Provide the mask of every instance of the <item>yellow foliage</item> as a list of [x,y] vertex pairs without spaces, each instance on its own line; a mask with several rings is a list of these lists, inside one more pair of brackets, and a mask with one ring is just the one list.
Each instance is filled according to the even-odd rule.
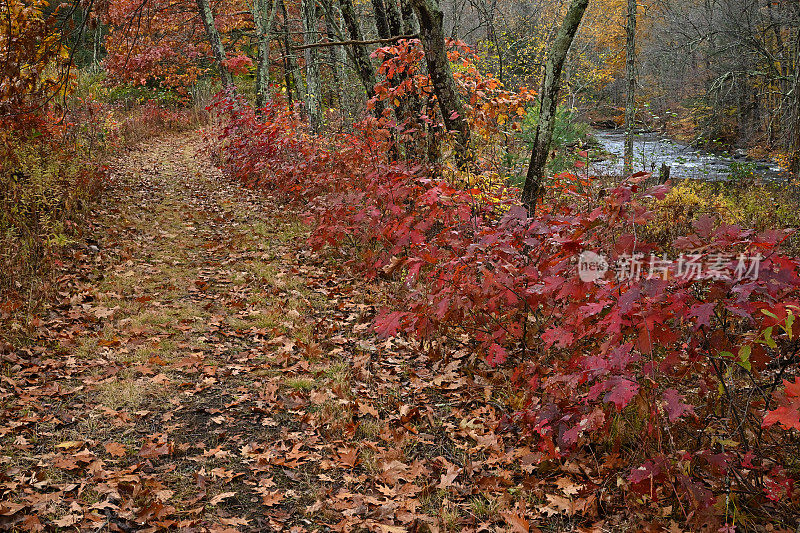
[[745,186],[722,185],[703,182],[686,181],[676,184],[663,199],[654,203],[654,218],[647,224],[647,230],[651,237],[667,244],[679,235],[690,232],[692,222],[704,214],[712,215],[722,222],[760,231],[778,227],[797,227],[800,222],[800,214],[796,200],[788,189],[764,184],[753,184]]
[[494,171],[485,171],[477,173],[474,172],[451,169],[449,180],[452,185],[460,189],[470,191],[477,204],[488,204],[492,205],[501,212],[505,212],[509,206],[499,200],[508,197],[507,192],[507,178]]
[[2,76],[0,78],[0,108],[10,106],[19,105],[31,97],[44,96],[60,87],[64,84],[64,66],[69,54],[59,31],[59,26],[53,23],[56,14],[46,14],[49,4],[48,0],[5,0],[0,18],[0,55],[3,59]]

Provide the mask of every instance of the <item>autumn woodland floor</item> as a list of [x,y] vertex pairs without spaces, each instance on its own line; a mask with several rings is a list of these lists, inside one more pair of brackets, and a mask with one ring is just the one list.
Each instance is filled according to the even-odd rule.
[[92,234],[61,278],[57,301],[47,310],[29,347],[3,354],[6,370],[1,379],[3,468],[0,526],[36,530],[53,528],[129,531],[157,529],[256,531],[368,530],[373,531],[561,530],[597,524],[602,506],[603,465],[554,465],[548,475],[530,475],[539,456],[499,429],[503,411],[514,402],[513,394],[493,377],[463,370],[468,353],[435,360],[413,343],[375,338],[369,325],[380,302],[381,285],[351,277],[332,260],[315,254],[305,245],[306,227],[277,200],[228,182],[203,153],[200,135],[191,134],[150,141],[113,163],[113,181],[91,223]]

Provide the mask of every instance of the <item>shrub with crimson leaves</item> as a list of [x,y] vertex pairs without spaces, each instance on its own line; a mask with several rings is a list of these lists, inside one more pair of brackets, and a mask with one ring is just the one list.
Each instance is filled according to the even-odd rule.
[[597,480],[597,491],[619,490],[629,505],[652,509],[672,505],[677,517],[695,527],[728,528],[760,512],[789,518],[798,511],[797,475],[800,386],[797,378],[800,328],[794,318],[800,310],[800,260],[780,253],[787,231],[754,232],[705,217],[694,222],[694,231],[675,240],[669,251],[688,254],[722,272],[736,273],[741,256],[760,258],[758,274],[686,276],[674,262],[661,268],[658,275],[617,276],[613,270],[589,283],[580,278],[576,255],[589,249],[616,263],[643,253],[645,265],[667,252],[646,239],[651,204],[668,190],[666,185],[645,190],[633,179],[599,193],[596,181],[562,174],[534,220],[518,204],[518,190],[500,187],[487,191],[454,187],[449,181],[411,164],[388,161],[390,134],[375,135],[376,121],[367,119],[355,133],[321,138],[309,136],[300,116],[276,100],[258,115],[240,99],[222,95],[213,106],[224,121],[210,136],[226,172],[252,186],[277,190],[305,208],[314,228],[310,244],[348,256],[350,265],[370,276],[396,277],[395,302],[375,319],[375,329],[384,336],[407,335],[422,339],[459,338],[492,367],[504,365],[517,386],[526,391],[525,405],[508,415],[504,426],[535,445],[542,460],[563,460],[580,453],[606,454],[620,465],[617,480]]

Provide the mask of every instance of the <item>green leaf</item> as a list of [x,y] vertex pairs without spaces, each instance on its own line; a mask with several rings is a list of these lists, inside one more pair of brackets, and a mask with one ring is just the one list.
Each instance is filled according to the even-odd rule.
[[749,372],[752,370],[752,366],[749,360],[751,352],[751,348],[748,344],[748,346],[742,346],[739,350],[739,359],[738,364],[743,368]]
[[792,312],[788,310],[788,312],[785,323],[785,330],[790,340],[792,339],[792,325],[794,320],[794,316]]
[[772,337],[772,333],[773,327],[771,326],[764,330],[763,337],[764,335],[764,341],[769,347],[773,349],[777,347],[777,343],[775,341]]

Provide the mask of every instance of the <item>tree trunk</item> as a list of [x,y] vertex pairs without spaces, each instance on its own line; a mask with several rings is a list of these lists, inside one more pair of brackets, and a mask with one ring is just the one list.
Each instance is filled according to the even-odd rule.
[[233,82],[232,77],[226,66],[227,57],[224,48],[220,35],[215,25],[214,16],[210,6],[209,0],[197,0],[198,11],[201,18],[215,58],[217,63],[223,88],[227,89],[233,86]]
[[[306,83],[307,94],[305,101],[311,131],[315,133],[319,131],[322,121],[321,96],[321,89],[320,85],[318,48],[313,47],[304,49],[305,59]],[[301,0],[301,7],[304,36],[304,44],[314,44],[318,42],[318,32],[315,0]]]
[[427,68],[442,115],[444,124],[448,131],[456,131],[455,145],[456,159],[459,167],[464,167],[472,158],[469,148],[470,138],[470,128],[465,116],[456,90],[452,72],[446,51],[443,27],[443,14],[436,0],[410,0],[416,13],[420,26],[420,37],[424,48]]
[[796,37],[794,55],[794,74],[792,84],[792,123],[790,128],[791,136],[791,149],[790,172],[795,179],[800,180],[800,26],[796,33]]
[[277,4],[280,9],[283,20],[282,33],[282,39],[284,50],[283,56],[284,68],[284,76],[288,100],[291,105],[294,100],[293,94],[299,94],[297,87],[297,82],[295,75],[298,69],[291,45],[289,28],[288,23],[288,15],[284,0],[276,0]]
[[636,0],[628,0],[626,32],[626,77],[627,87],[626,94],[624,164],[623,171],[624,177],[630,176],[633,171],[633,132],[635,117],[635,86],[636,82],[635,67],[635,44],[637,9]]
[[[423,115],[423,101],[417,94],[412,91],[404,99],[404,103],[405,113],[410,117],[413,122],[413,127],[423,132],[428,130],[430,133],[429,126],[422,121],[420,117]],[[409,0],[400,0],[400,10],[402,19],[404,35],[419,35],[420,28],[412,6]],[[406,154],[408,158],[419,159],[423,159],[427,157],[428,153],[428,140],[434,136],[425,134],[427,135],[414,135],[414,139],[407,145]],[[397,77],[404,81],[408,76],[408,72],[403,72]],[[436,159],[427,159],[433,161]]]
[[256,108],[264,107],[268,98],[270,46],[272,28],[277,6],[277,0],[254,0],[253,11],[253,15],[258,46],[258,61],[256,73]]
[[572,0],[564,20],[557,34],[549,54],[545,67],[545,74],[539,97],[539,118],[535,132],[533,149],[522,195],[522,201],[530,216],[534,215],[537,202],[543,191],[544,174],[553,133],[559,88],[562,69],[568,52],[588,4],[588,0]]
[[[343,70],[344,58],[343,47],[338,45],[327,46],[333,81],[330,100],[332,104],[337,101],[337,107],[342,108],[342,97],[343,91],[342,83],[345,78]],[[338,19],[340,14],[338,7],[331,1],[326,6],[326,15],[324,19],[326,36],[330,43],[340,40]]]
[[494,14],[492,12],[488,18],[488,27],[489,37],[493,44],[498,57],[498,78],[501,83],[505,85],[504,72],[503,51],[500,45],[495,26]]
[[381,39],[386,39],[390,38],[390,34],[385,6],[383,0],[372,0],[372,3],[374,12],[376,28],[378,35]]
[[[368,100],[375,96],[376,75],[371,61],[369,52],[366,45],[358,44],[352,44],[352,57],[360,80],[364,88]],[[356,16],[352,0],[339,0],[343,20],[347,29],[349,36],[352,41],[363,41],[364,38],[362,30]],[[385,107],[382,101],[376,101],[375,108],[375,113],[377,117],[381,116]]]
[[402,20],[401,13],[398,6],[395,2],[395,0],[386,0],[386,11],[390,34],[391,37],[402,35]]
[[[404,24],[400,10],[395,0],[386,0],[385,2],[388,24],[389,25],[390,37],[397,37],[403,34]],[[413,111],[409,105],[410,101],[408,94],[402,94],[397,97],[399,103],[394,110],[396,121],[399,126],[408,125],[413,118],[411,115]],[[397,72],[390,80],[391,87],[395,88],[401,85],[407,78],[407,72]]]
[[420,30],[419,25],[414,14],[413,8],[409,0],[401,0],[401,13],[403,20],[403,30],[405,35],[411,35],[418,34]]

